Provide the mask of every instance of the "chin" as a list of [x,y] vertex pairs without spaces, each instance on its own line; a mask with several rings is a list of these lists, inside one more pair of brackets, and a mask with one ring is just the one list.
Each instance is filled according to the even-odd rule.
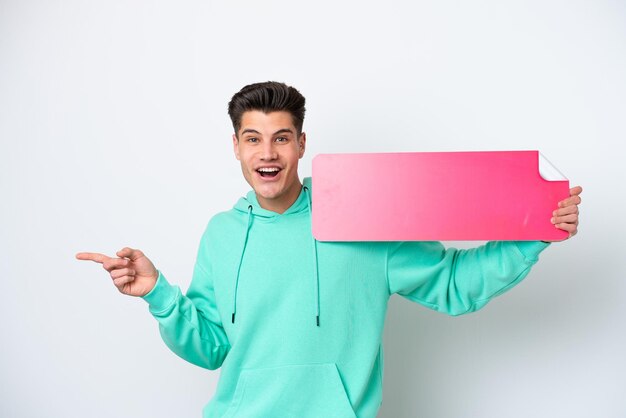
[[261,188],[255,190],[255,193],[263,198],[267,200],[271,199],[275,199],[279,197],[283,194],[283,190],[265,190],[261,186]]

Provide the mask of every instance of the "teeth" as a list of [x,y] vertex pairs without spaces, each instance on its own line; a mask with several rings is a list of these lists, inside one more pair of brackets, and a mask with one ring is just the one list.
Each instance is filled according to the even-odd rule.
[[271,167],[266,168],[260,168],[256,171],[265,172],[275,172],[279,171],[279,168],[273,167]]

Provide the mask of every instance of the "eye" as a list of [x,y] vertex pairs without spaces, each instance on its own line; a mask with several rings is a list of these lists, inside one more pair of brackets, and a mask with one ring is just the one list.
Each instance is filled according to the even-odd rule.
[[247,142],[251,142],[254,143],[258,142],[258,138],[254,137],[250,137],[246,139]]
[[284,137],[277,137],[275,140],[278,142],[287,142],[288,140],[288,138]]

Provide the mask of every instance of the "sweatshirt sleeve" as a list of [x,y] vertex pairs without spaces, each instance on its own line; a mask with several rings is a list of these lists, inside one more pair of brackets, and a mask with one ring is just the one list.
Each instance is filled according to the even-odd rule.
[[397,293],[406,298],[430,308],[451,315],[460,315],[480,309],[492,298],[503,293],[521,281],[537,261],[539,253],[550,244],[537,241],[493,241],[479,247],[466,250],[450,248],[446,250],[440,242],[391,242],[387,254],[387,277],[390,294]]
[[212,283],[209,273],[200,264],[196,263],[191,284],[186,295],[182,295],[178,286],[170,285],[160,270],[154,289],[142,298],[149,304],[150,313],[157,319],[161,336],[165,343],[175,354],[188,361],[201,367],[213,370],[221,366],[230,348],[229,342],[222,325],[216,306]]

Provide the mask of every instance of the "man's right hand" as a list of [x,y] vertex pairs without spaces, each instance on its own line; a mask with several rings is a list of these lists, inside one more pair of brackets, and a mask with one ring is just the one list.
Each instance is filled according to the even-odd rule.
[[103,268],[109,272],[114,284],[122,294],[141,297],[149,293],[154,287],[159,274],[152,262],[139,250],[126,247],[115,253],[120,258],[114,258],[98,253],[81,252],[76,254],[76,258],[80,260],[90,260],[102,264]]

